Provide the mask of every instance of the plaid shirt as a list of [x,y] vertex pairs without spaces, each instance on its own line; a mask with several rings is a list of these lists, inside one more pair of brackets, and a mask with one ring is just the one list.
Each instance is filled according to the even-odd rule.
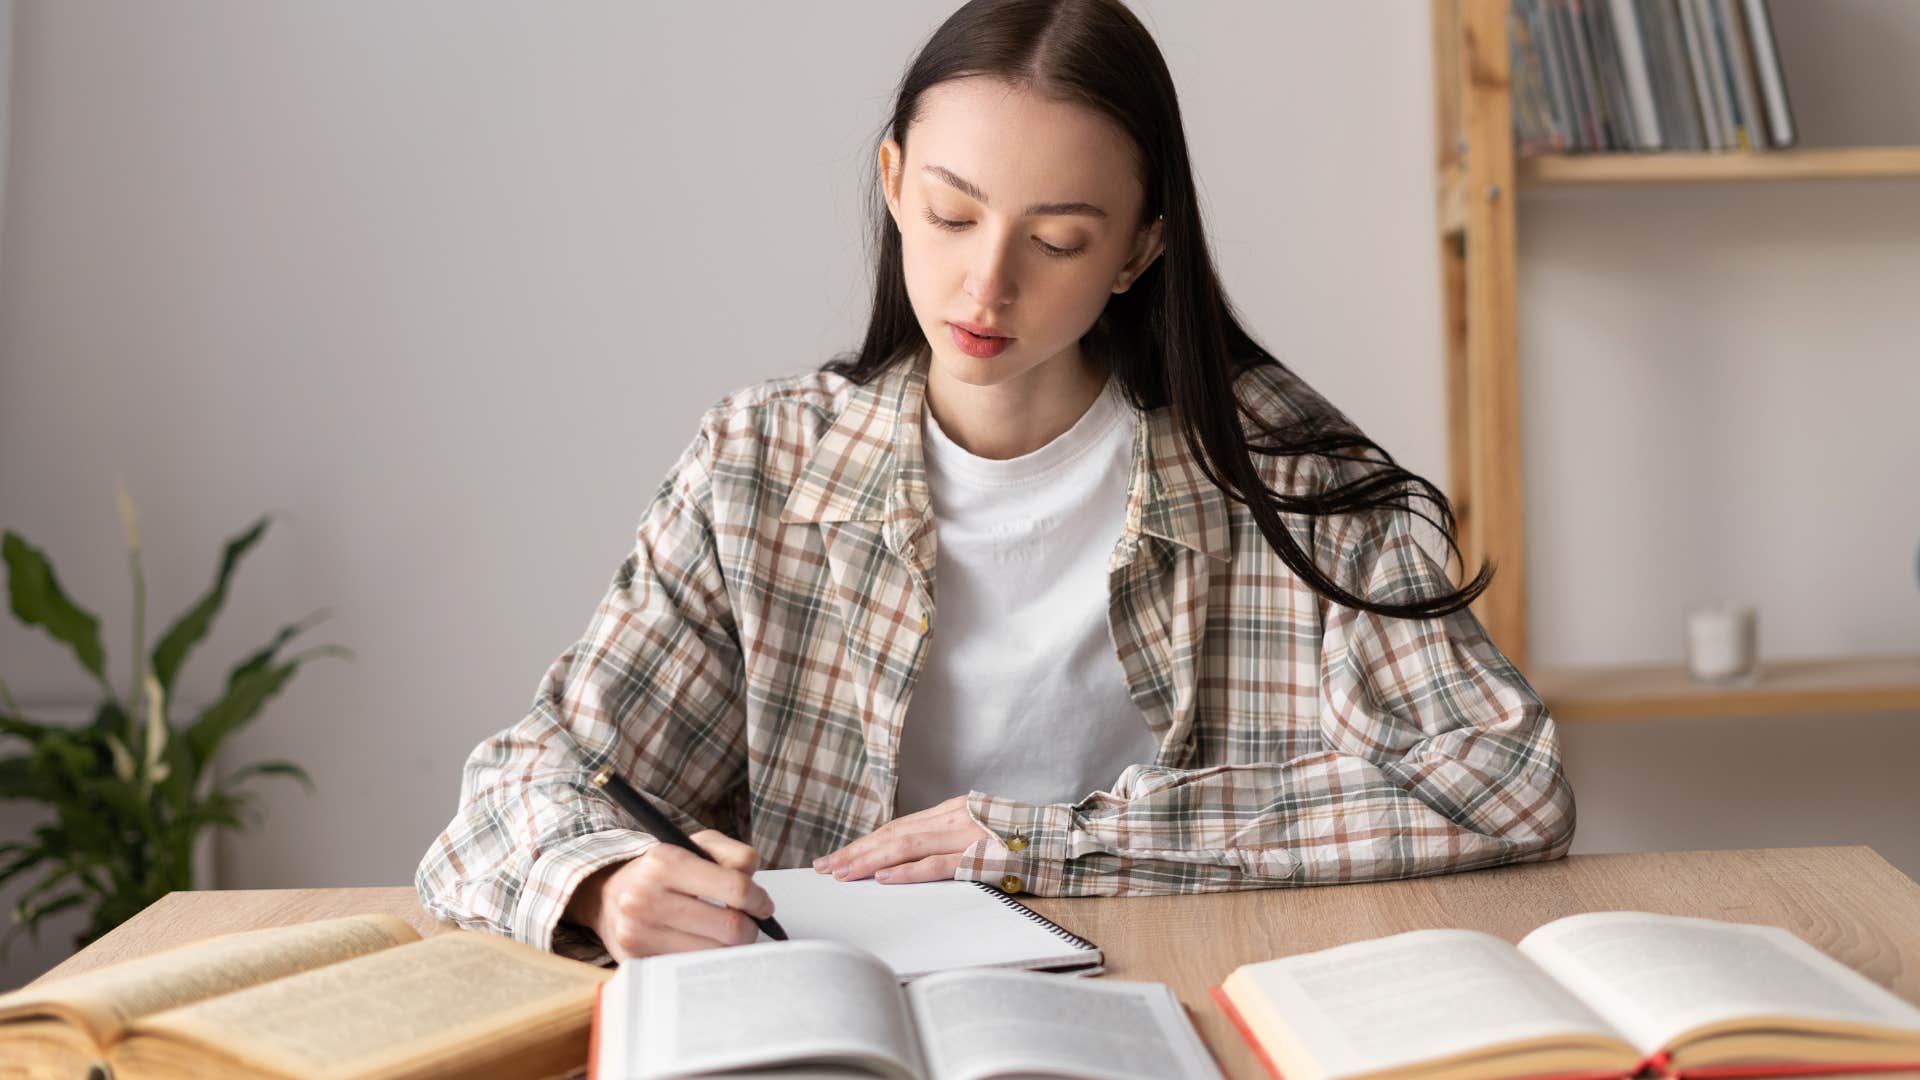
[[[939,648],[935,523],[929,505],[918,418],[926,383],[925,351],[862,387],[825,371],[775,379],[724,397],[661,484],[583,638],[552,663],[525,718],[478,745],[464,765],[459,812],[425,855],[415,883],[433,915],[585,958],[606,959],[591,935],[559,921],[575,886],[597,868],[633,857],[652,843],[587,778],[608,763],[692,831],[713,826],[754,846],[767,868],[800,866],[883,825],[892,815],[902,723],[928,648]],[[1027,805],[974,790],[967,807],[984,832],[964,853],[956,877],[1043,896],[1188,892],[1392,879],[1562,856],[1576,816],[1549,712],[1469,610],[1427,621],[1379,617],[1320,599],[1277,557],[1246,509],[1208,482],[1164,408],[1136,413],[1126,525],[1110,557],[1110,628],[1130,694],[1158,743],[1158,753],[1074,804]],[[1352,593],[1391,603],[1452,588],[1446,572],[1416,540],[1409,513],[1397,511],[1287,521],[1322,568]],[[1260,414],[1284,419],[1323,399],[1293,375],[1268,366],[1244,373],[1235,392]],[[1268,486],[1298,493],[1337,479],[1325,459],[1256,455]]]

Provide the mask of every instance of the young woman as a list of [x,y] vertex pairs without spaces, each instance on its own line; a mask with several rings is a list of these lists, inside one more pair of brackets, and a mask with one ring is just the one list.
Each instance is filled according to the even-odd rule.
[[[464,767],[460,812],[424,857],[416,884],[431,913],[583,957],[617,958],[751,941],[771,902],[748,876],[762,864],[898,883],[956,877],[1038,895],[1187,892],[1399,878],[1563,855],[1575,814],[1548,711],[1466,607],[1491,580],[1488,566],[1460,589],[1417,539],[1414,520],[1427,521],[1457,556],[1449,504],[1256,343],[1234,318],[1207,251],[1173,85],[1151,36],[1118,0],[973,0],[938,28],[904,78],[876,164],[876,295],[863,346],[817,371],[751,386],[719,401],[659,489],[584,638],[553,663],[526,718],[479,745]],[[652,841],[587,781],[609,765],[673,814],[719,863]]]

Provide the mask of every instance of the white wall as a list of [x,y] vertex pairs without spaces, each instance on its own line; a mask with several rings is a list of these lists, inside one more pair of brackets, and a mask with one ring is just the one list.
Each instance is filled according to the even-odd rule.
[[[110,4],[92,0],[19,6],[0,286],[0,521],[50,551],[69,591],[100,615],[115,677],[125,680],[130,604],[112,484],[122,472],[145,517],[151,639],[209,583],[222,541],[264,511],[279,517],[239,575],[228,611],[183,675],[186,696],[212,695],[232,663],[286,622],[324,605],[338,614],[310,638],[352,646],[359,659],[310,666],[234,746],[234,761],[282,755],[307,765],[320,791],[268,786],[268,823],[225,843],[224,886],[401,884],[454,808],[460,763],[474,742],[523,715],[543,670],[585,627],[649,496],[704,407],[729,388],[816,365],[858,339],[866,296],[858,196],[893,82],[954,0],[661,4]],[[1673,607],[1697,578],[1762,603],[1764,645],[1806,652],[1920,647],[1911,565],[1915,519],[1913,309],[1895,301],[1920,268],[1920,186],[1909,182],[1527,197],[1521,212],[1534,622],[1540,660],[1677,656]],[[1193,4],[1138,2],[1175,75],[1221,273],[1255,333],[1415,471],[1446,479],[1433,215],[1430,43],[1424,3]],[[1914,873],[1913,796],[1826,777],[1865,799],[1854,805],[1731,784],[1686,794],[1732,755],[1782,768],[1816,745],[1910,760],[1920,741],[1908,723],[1654,724],[1567,732],[1582,822],[1575,850],[1871,841]],[[50,640],[0,619],[0,672],[29,703],[85,698],[89,683]],[[1887,17],[1890,4],[1851,3],[1782,48]],[[0,969],[0,986],[44,968],[49,959]]]
[[13,5],[11,0],[0,0],[0,235],[4,234],[5,180],[7,169],[8,131],[10,114],[10,102]]

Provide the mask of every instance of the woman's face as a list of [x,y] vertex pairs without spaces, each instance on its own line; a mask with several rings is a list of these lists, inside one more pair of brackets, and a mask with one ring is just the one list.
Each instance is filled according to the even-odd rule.
[[[1114,292],[1125,291],[1161,251],[1161,222],[1137,228],[1143,200],[1130,139],[1106,119],[1083,107],[1047,101],[991,77],[974,77],[943,82],[926,92],[905,152],[889,137],[878,151],[888,206],[901,234],[906,289],[917,318],[932,347],[932,363],[941,373],[978,387],[1005,384],[1047,366],[1079,364],[1079,342]],[[994,357],[971,356],[955,336],[954,321],[990,328],[1013,339]]]

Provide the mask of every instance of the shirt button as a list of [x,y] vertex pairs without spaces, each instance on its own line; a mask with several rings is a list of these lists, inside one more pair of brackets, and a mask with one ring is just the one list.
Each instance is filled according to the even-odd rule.
[[1010,874],[1003,877],[1000,884],[1002,891],[1010,894],[1017,893],[1022,889],[1022,882],[1020,878]]
[[1027,848],[1028,842],[1027,838],[1021,835],[1015,835],[1008,838],[1005,843],[1008,850],[1016,852],[1021,851]]
[[921,615],[920,626],[920,630],[923,635],[929,633],[930,625],[929,615],[924,610]]

